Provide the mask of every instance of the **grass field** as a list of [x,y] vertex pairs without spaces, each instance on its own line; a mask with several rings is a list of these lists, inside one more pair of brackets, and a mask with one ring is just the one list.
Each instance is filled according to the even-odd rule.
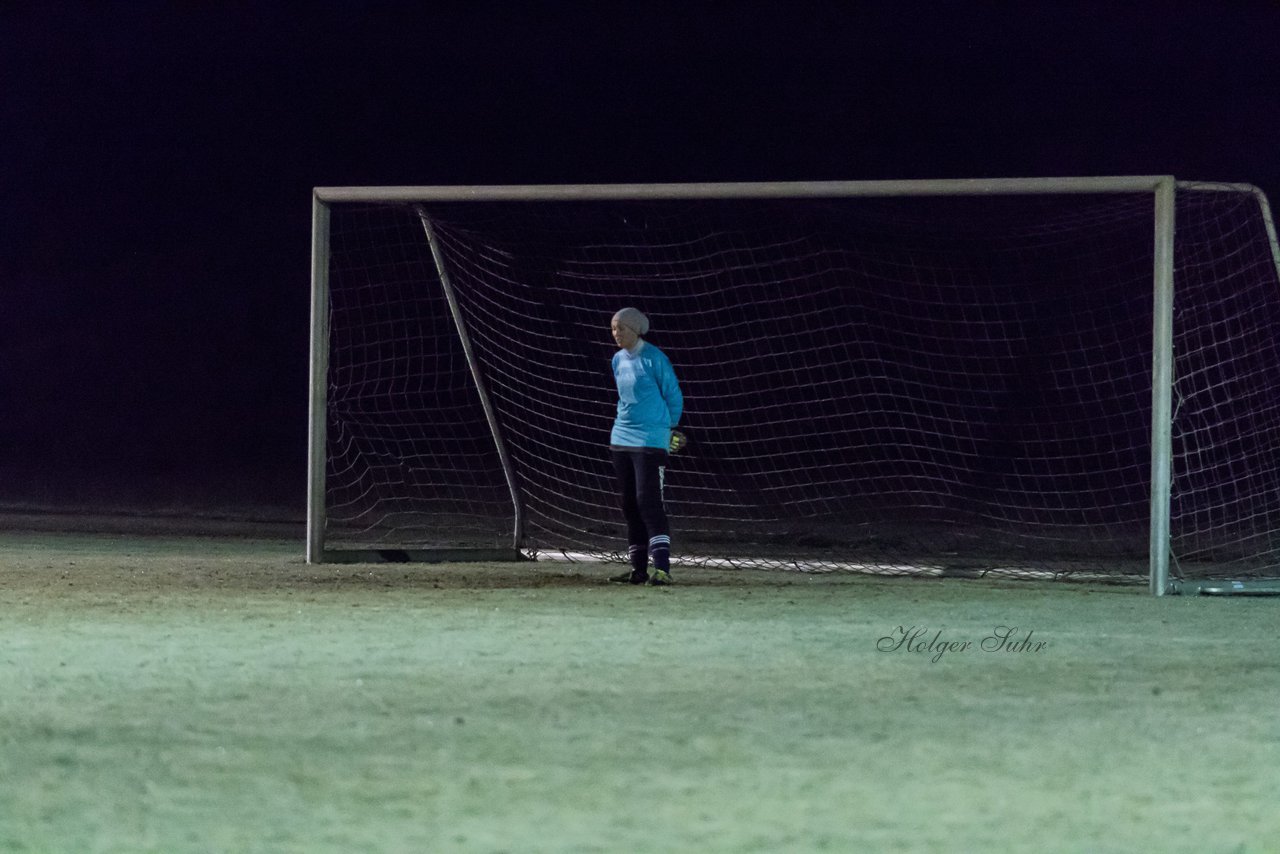
[[600,582],[611,567],[582,564],[308,567],[295,540],[9,532],[0,534],[0,850],[30,852],[461,852],[821,851],[1280,852],[1280,645],[1276,599],[1149,598],[1144,588],[1051,583],[892,579],[738,571],[683,573],[675,589],[615,588]]

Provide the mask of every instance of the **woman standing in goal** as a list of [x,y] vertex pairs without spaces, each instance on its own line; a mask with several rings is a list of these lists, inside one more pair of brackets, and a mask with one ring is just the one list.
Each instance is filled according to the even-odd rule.
[[[683,411],[683,397],[673,368],[665,353],[642,339],[649,329],[649,319],[637,309],[628,306],[615,313],[610,324],[613,337],[620,349],[611,359],[618,393],[617,413],[611,433],[611,451],[623,513],[626,520],[631,571],[610,579],[621,583],[670,585],[670,535],[663,494],[668,450],[678,450],[684,439],[675,429]],[[647,572],[651,561],[654,572]]]

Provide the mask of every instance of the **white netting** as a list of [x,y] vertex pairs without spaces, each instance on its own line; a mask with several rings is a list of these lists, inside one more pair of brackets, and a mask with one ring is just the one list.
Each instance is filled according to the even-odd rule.
[[440,547],[510,545],[512,508],[503,475],[450,314],[441,294],[420,224],[405,211],[344,210],[333,218],[331,276],[328,420],[327,538],[331,546],[429,542]]
[[1280,574],[1280,279],[1277,275],[1277,261],[1254,195],[1208,185],[1179,192],[1175,312],[1174,453],[1171,513],[1172,552],[1182,573],[1188,576]]
[[[525,519],[526,549],[611,554],[624,546],[606,449],[614,404],[608,319],[622,305],[640,306],[654,321],[649,338],[672,357],[686,395],[689,449],[671,462],[667,492],[677,555],[742,564],[1049,571],[1145,572],[1149,521],[1153,203],[1147,195],[861,200],[433,204],[423,208],[435,234],[510,456]],[[455,545],[509,543],[513,515],[505,482],[420,223],[412,207],[333,208],[328,537],[333,544]],[[1262,402],[1277,372],[1274,309],[1279,293],[1247,194],[1179,193],[1174,546],[1184,565],[1244,558],[1257,565],[1263,531],[1274,510],[1275,422]]]

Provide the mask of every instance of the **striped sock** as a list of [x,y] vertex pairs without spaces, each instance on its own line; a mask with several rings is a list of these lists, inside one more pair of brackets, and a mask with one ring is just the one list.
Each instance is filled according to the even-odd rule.
[[670,535],[656,535],[649,540],[649,555],[655,568],[665,572],[669,571]]
[[643,572],[647,570],[648,558],[644,545],[629,545],[629,559],[634,571]]

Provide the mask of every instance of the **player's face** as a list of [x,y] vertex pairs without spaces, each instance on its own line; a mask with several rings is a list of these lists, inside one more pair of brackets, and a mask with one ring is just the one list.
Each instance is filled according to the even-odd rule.
[[611,325],[612,335],[616,343],[620,348],[629,349],[635,345],[639,337],[637,333],[632,329],[616,320],[612,320]]

